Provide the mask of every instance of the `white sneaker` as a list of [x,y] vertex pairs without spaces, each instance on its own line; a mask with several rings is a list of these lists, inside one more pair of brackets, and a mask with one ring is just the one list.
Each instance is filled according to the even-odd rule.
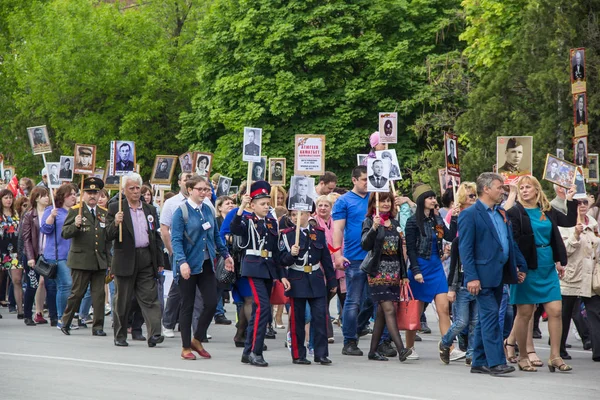
[[173,338],[175,337],[173,329],[168,329],[163,327],[163,336],[165,336],[167,338]]
[[466,358],[466,352],[461,351],[461,350],[456,348],[452,350],[450,354],[450,361],[457,361]]
[[212,336],[209,334],[207,334],[207,339],[212,339]]
[[412,354],[407,357],[407,360],[419,360],[419,356],[414,347],[414,346],[410,349],[412,350]]

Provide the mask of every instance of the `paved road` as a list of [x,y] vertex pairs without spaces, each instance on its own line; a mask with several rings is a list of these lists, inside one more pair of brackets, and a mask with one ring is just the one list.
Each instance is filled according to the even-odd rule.
[[[600,364],[592,361],[590,352],[584,351],[575,338],[571,338],[574,373],[567,374],[550,373],[546,366],[535,373],[516,372],[508,376],[496,377],[471,374],[462,361],[445,366],[438,360],[436,347],[439,337],[435,328],[432,335],[422,335],[424,339],[416,348],[422,359],[401,364],[396,359],[385,362],[368,361],[367,357],[341,356],[341,330],[335,326],[335,344],[329,346],[333,363],[331,367],[316,365],[304,366],[292,365],[288,350],[283,347],[284,331],[279,331],[278,340],[266,340],[270,350],[264,356],[271,366],[262,369],[239,363],[241,351],[232,345],[233,326],[212,326],[210,332],[213,338],[206,346],[213,356],[211,360],[184,361],[179,358],[181,344],[179,335],[152,349],[143,342],[131,342],[127,349],[113,346],[110,327],[106,338],[91,337],[91,329],[73,331],[69,338],[55,328],[44,326],[28,327],[4,310],[0,324],[0,362],[3,372],[0,400],[53,399],[208,399],[228,400],[243,399],[279,400],[284,399],[364,399],[389,398],[423,400],[437,399],[484,400],[504,399],[531,400],[600,399]],[[544,339],[537,342],[540,358],[547,360],[549,352],[544,323]],[[366,352],[370,335],[359,346]],[[228,306],[229,316],[233,315],[232,306]],[[436,318],[430,315],[430,322]]]

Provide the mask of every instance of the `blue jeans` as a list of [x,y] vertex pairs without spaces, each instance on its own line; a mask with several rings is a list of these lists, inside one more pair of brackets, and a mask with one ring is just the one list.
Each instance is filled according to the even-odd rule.
[[476,325],[473,335],[473,340],[469,337],[469,342],[473,342],[473,350],[472,367],[484,366],[491,367],[499,365],[505,365],[506,363],[502,340],[502,330],[500,326],[498,318],[502,295],[503,290],[502,285],[494,288],[482,288],[476,297],[477,301],[479,318]]
[[352,341],[356,342],[358,338],[357,331],[357,322],[360,305],[362,304],[366,294],[366,289],[367,276],[360,268],[361,260],[353,260],[345,271],[346,277],[346,284],[347,290],[345,303],[343,309],[343,325],[342,327],[345,345]]
[[[79,310],[79,318],[85,321],[89,316],[90,309],[92,304],[91,291],[89,283],[85,294],[81,302]],[[96,310],[95,310],[95,312],[100,312]],[[105,310],[101,310],[102,313]]]
[[468,333],[469,337],[468,346],[466,354],[466,358],[472,358],[473,350],[473,333],[478,320],[478,310],[475,296],[471,295],[465,287],[460,287],[456,293],[456,301],[454,302],[453,313],[453,321],[447,332],[442,338],[442,344],[447,347],[451,346],[456,336],[468,326]]
[[217,293],[218,299],[216,311],[214,317],[220,316],[224,316],[225,312],[223,300],[223,293],[224,293],[226,289],[218,288],[217,289]]
[[57,274],[54,280],[56,283],[56,299],[57,313],[58,319],[61,319],[65,308],[66,308],[67,300],[70,294],[72,285],[71,269],[67,265],[65,260],[46,260],[50,263],[57,262]]
[[510,295],[509,286],[504,284],[503,290],[502,301],[500,306],[499,315],[499,320],[500,326],[503,331],[503,337],[505,340],[509,336],[513,326],[513,321],[514,317],[513,308],[509,303]]

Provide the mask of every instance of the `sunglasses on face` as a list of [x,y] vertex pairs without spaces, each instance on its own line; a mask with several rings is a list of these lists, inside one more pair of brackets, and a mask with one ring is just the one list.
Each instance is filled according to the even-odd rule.
[[476,194],[470,194],[467,196],[471,199],[473,199],[477,198],[477,195]]
[[588,200],[579,200],[578,203],[578,205],[588,205]]

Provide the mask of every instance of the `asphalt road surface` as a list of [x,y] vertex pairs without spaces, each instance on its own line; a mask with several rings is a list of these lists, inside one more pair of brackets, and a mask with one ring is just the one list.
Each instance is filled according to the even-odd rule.
[[[105,322],[107,337],[92,337],[91,328],[72,331],[69,337],[48,325],[29,327],[2,308],[3,317],[0,321],[0,362],[3,372],[0,400],[27,399],[145,399],[212,399],[225,400],[248,399],[274,400],[289,399],[406,399],[421,400],[444,399],[476,400],[513,399],[535,400],[600,399],[600,364],[591,361],[591,352],[583,350],[581,344],[572,334],[568,341],[574,346],[569,351],[574,359],[568,362],[575,370],[570,373],[550,373],[546,365],[535,373],[516,372],[502,377],[487,376],[470,373],[463,360],[444,365],[438,359],[437,345],[439,335],[434,314],[428,312],[432,335],[422,335],[423,341],[415,346],[421,360],[401,363],[396,358],[386,362],[371,361],[366,358],[370,336],[363,337],[359,344],[365,357],[341,356],[342,336],[340,328],[334,325],[335,343],[329,346],[333,366],[309,365],[292,365],[289,352],[284,346],[285,330],[279,330],[276,340],[266,340],[269,350],[263,354],[270,365],[267,369],[240,364],[241,350],[233,346],[234,326],[212,325],[208,332],[214,337],[204,346],[214,357],[209,360],[184,361],[180,359],[181,345],[179,334],[155,348],[148,348],[145,342],[130,341],[128,349],[113,346],[110,315]],[[536,341],[539,357],[546,362],[549,355],[546,326],[542,323],[543,339]],[[233,306],[227,304],[228,317],[234,316]]]

